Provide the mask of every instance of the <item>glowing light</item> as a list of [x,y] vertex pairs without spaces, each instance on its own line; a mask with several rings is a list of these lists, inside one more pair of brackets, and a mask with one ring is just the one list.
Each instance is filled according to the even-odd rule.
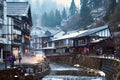
[[80,65],[78,64],[73,65],[76,67],[80,67]]
[[18,76],[17,75],[13,76],[17,78]]
[[44,61],[45,55],[38,55],[34,56],[31,56],[27,57],[29,56],[24,56],[22,57],[22,61],[20,62],[24,63],[28,63],[33,64],[39,63]]
[[95,38],[93,38],[93,41],[95,41]]
[[26,73],[23,75],[27,76],[30,74]]

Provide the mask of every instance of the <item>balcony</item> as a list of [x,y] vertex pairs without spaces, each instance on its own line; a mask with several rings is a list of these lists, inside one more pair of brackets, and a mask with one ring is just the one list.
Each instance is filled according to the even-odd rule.
[[30,30],[27,28],[23,28],[23,32],[26,34],[30,34]]
[[21,29],[22,23],[20,20],[14,19],[14,28],[17,29]]
[[30,41],[28,40],[24,40],[24,43],[22,44],[29,45],[30,43]]
[[21,35],[17,35],[17,36],[18,37],[14,38],[13,42],[14,40],[14,43],[21,43],[22,41],[22,36]]
[[72,47],[74,45],[70,43],[68,44],[63,44],[55,45],[56,48],[60,48],[67,47]]

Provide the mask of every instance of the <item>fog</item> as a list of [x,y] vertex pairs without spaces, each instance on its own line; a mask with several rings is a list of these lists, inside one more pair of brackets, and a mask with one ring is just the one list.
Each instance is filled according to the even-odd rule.
[[[59,0],[61,1],[57,0],[6,0],[9,2],[29,2],[29,3],[31,6],[31,11],[32,13],[33,25],[34,23],[33,27],[36,26],[40,26],[41,22],[40,24],[41,20],[40,22],[41,16],[44,12],[46,12],[48,13],[52,10],[56,10],[57,9],[61,11],[62,11],[65,6],[66,10],[69,10],[69,7],[72,0]],[[75,0],[75,2],[78,8],[79,8],[79,1],[81,0]]]

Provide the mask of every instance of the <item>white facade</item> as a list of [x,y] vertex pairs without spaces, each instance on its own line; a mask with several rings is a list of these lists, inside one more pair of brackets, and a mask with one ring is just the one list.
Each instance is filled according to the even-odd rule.
[[3,36],[2,35],[4,31],[3,30],[3,24],[5,20],[4,20],[5,16],[4,11],[5,13],[4,9],[5,7],[3,5],[5,5],[5,0],[4,1],[0,1],[0,6],[1,4],[3,7],[3,9],[1,9],[0,13],[1,11],[0,15],[1,13],[4,17],[2,17],[4,18],[0,17],[0,62],[3,62],[3,45],[7,43],[6,39],[1,37]]
[[[3,62],[3,53],[4,55],[3,51],[3,47],[0,47],[0,62]],[[7,40],[4,38],[0,38],[0,44],[5,45],[3,44],[7,44]]]
[[[6,2],[6,0],[2,0],[3,4],[2,10],[0,9],[1,10],[0,13],[1,14],[3,15],[3,19],[0,14],[0,62],[2,62],[4,57],[4,60],[10,53],[14,53],[12,54],[17,55],[20,51],[23,55],[25,52],[29,52],[29,45],[30,47],[29,43],[30,33],[29,35],[30,27],[32,27],[32,20],[30,17],[30,19],[28,18],[32,15],[27,15],[30,14],[31,11],[30,10],[29,4],[26,2],[22,3],[16,2],[17,3]],[[26,13],[26,16],[23,16],[21,13],[21,9],[22,11],[22,13]],[[14,12],[16,12],[16,15],[14,15]],[[25,17],[25,19],[24,19],[20,17]],[[16,5],[19,5],[17,8]],[[1,5],[0,3],[0,7],[1,9]],[[27,25],[30,24],[30,26]],[[12,11],[15,10],[17,11]],[[30,20],[31,22],[29,22]],[[4,54],[3,52],[4,50]],[[22,21],[23,20],[25,21]]]

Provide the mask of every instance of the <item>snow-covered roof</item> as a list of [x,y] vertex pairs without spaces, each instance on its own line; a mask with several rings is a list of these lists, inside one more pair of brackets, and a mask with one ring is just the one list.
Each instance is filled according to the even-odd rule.
[[108,25],[104,25],[106,26],[103,26],[91,29],[88,29],[88,31],[84,33],[77,36],[75,37],[81,37],[93,34],[100,31],[108,28]]
[[58,37],[55,39],[53,40],[59,40],[72,38],[81,37],[93,34],[97,32],[108,28],[108,25],[104,25],[106,26],[102,26],[97,28],[91,29],[80,31],[75,32],[64,35],[60,37]]
[[[39,26],[37,27],[33,27],[31,31],[31,36],[37,35],[35,36],[40,37],[55,36],[52,38],[59,37],[64,34],[66,33],[62,30],[57,28],[52,28],[52,29],[48,27],[43,26]],[[48,34],[49,34],[49,35],[48,36]]]
[[7,2],[7,15],[20,16],[27,16],[27,15],[29,8],[28,2]]
[[72,38],[77,36],[81,34],[86,32],[88,30],[83,30],[85,31],[80,31],[72,33],[67,34],[62,36],[55,39],[53,40],[59,40],[63,39]]
[[59,38],[57,37],[61,37],[66,33],[64,31],[60,31],[54,35],[54,39]]
[[49,36],[45,34],[46,32],[47,31],[40,27],[35,27],[31,30],[31,34],[32,36],[35,35],[38,37],[42,37]]

